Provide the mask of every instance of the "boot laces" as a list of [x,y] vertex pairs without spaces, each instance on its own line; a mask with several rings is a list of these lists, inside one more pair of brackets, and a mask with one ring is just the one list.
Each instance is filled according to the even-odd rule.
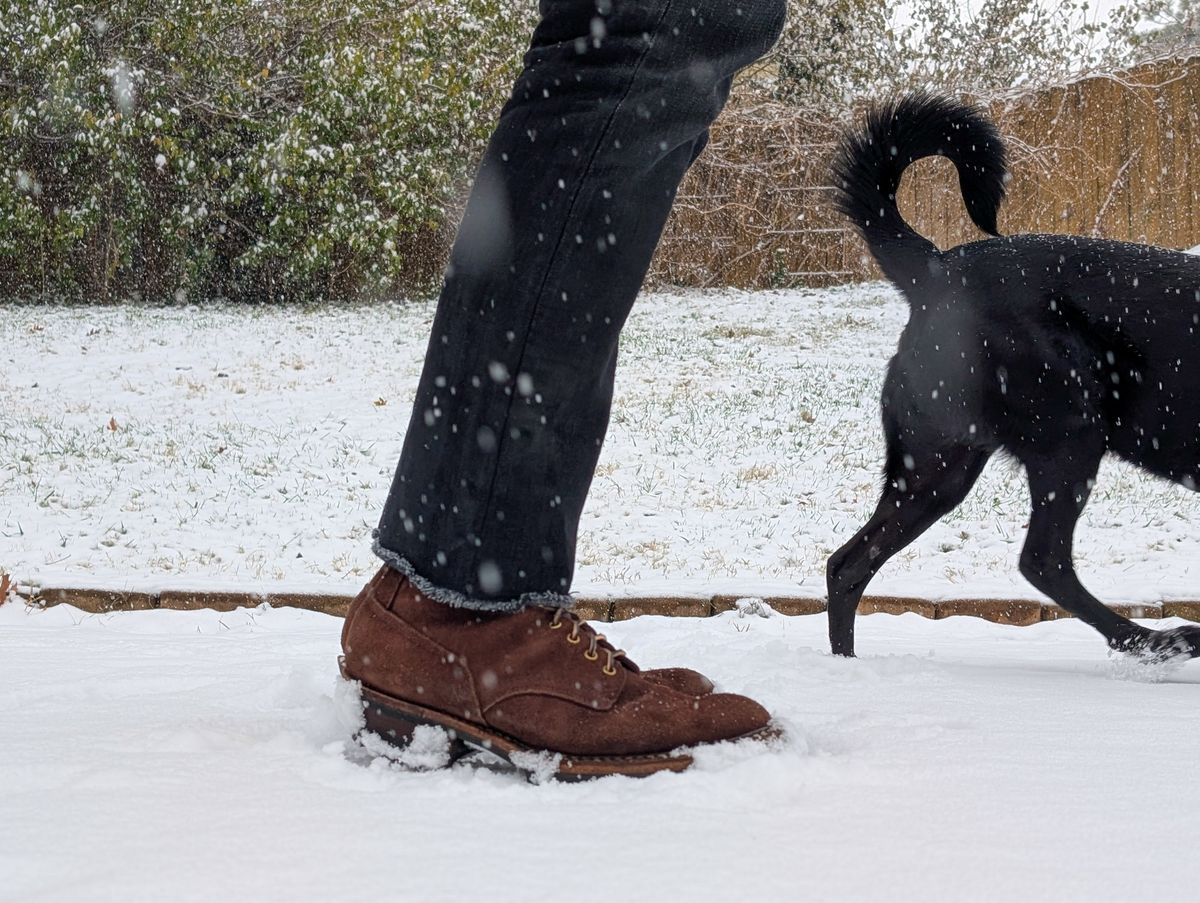
[[579,644],[585,635],[590,642],[584,652],[585,658],[591,661],[598,660],[600,651],[606,655],[606,661],[602,671],[609,676],[616,675],[616,662],[621,659],[626,665],[630,664],[625,651],[614,647],[607,641],[605,636],[599,633],[576,614],[565,609],[557,608],[550,623],[550,629],[559,629],[569,622],[571,631],[566,640],[572,644]]

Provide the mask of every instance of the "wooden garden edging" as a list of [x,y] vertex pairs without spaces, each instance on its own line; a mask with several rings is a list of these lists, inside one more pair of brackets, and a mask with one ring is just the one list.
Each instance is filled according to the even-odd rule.
[[[149,592],[63,587],[15,588],[12,598],[34,607],[49,607],[66,603],[86,612],[97,613],[149,610],[210,610],[226,611],[263,605],[298,608],[343,617],[353,595],[287,592],[216,592],[177,590]],[[744,596],[723,594],[668,597],[579,596],[575,608],[586,619],[602,622],[620,621],[643,615],[706,617],[737,609],[740,599],[762,600],[779,614],[796,616],[825,613],[825,602],[822,598],[799,596]],[[935,600],[913,597],[867,595],[859,606],[859,614],[891,614],[914,613],[933,620],[954,616],[971,616],[1002,624],[1022,626],[1071,616],[1054,605],[1033,600],[993,598]],[[1126,603],[1109,606],[1128,617],[1156,619],[1174,616],[1200,622],[1200,601],[1178,600],[1155,603]]]

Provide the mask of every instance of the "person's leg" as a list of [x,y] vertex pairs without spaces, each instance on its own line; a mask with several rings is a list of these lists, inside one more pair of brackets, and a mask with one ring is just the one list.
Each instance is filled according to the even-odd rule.
[[361,684],[367,728],[401,746],[422,725],[435,724],[451,732],[451,755],[464,752],[463,741],[525,763],[533,751],[550,751],[560,775],[639,774],[687,766],[679,747],[770,734],[768,713],[751,699],[717,692],[694,671],[644,672],[568,611],[577,524],[608,422],[619,333],[644,277],[680,180],[704,142],[707,129],[727,98],[731,76],[769,47],[781,27],[785,0],[542,0],[543,17],[518,84],[484,158],[452,255],[402,456],[378,532],[376,550],[387,563],[352,604],[343,629],[343,673]]
[[399,466],[380,523],[375,550],[434,599],[480,610],[516,610],[525,604],[568,605],[578,522],[607,426],[619,334],[647,270],[681,179],[705,141],[707,128],[726,102],[731,76],[770,48],[783,22],[784,0],[542,0],[542,17],[521,75],[483,159],[448,270]]

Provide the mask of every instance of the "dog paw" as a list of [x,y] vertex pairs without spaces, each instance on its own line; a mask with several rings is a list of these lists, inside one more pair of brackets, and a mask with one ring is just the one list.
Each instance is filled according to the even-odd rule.
[[1200,626],[1185,626],[1174,628],[1149,631],[1120,650],[1148,663],[1157,664],[1181,661],[1200,656]]

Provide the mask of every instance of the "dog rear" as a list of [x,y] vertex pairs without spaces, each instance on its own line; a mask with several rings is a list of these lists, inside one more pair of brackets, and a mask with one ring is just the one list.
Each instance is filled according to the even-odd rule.
[[853,615],[867,583],[885,562],[963,500],[992,454],[1003,449],[1025,465],[1034,504],[1020,570],[1034,586],[1102,632],[1114,648],[1151,656],[1194,655],[1200,650],[1200,630],[1148,631],[1114,614],[1088,593],[1076,578],[1071,559],[1072,532],[1107,450],[1192,489],[1200,480],[1200,401],[1194,389],[1200,379],[1200,259],[1154,247],[1070,236],[1036,235],[993,238],[941,252],[903,220],[895,200],[904,169],[922,156],[945,155],[956,165],[966,210],[976,225],[993,236],[1007,178],[1003,141],[983,112],[952,99],[919,92],[870,112],[862,128],[844,138],[833,163],[837,205],[854,223],[879,265],[908,301],[911,313],[885,381],[881,410],[887,443],[884,491],[871,521],[830,559],[828,570],[830,635],[835,653],[853,654]]
[[895,199],[904,170],[916,160],[937,155],[948,157],[958,169],[961,193],[972,221],[984,232],[997,236],[997,214],[1005,193],[1006,157],[1003,143],[994,125],[978,109],[921,91],[869,111],[863,130],[846,134],[834,158],[833,173],[837,208],[851,219],[886,276],[903,291],[929,276],[928,266],[942,256],[931,242],[917,233],[902,219]]

